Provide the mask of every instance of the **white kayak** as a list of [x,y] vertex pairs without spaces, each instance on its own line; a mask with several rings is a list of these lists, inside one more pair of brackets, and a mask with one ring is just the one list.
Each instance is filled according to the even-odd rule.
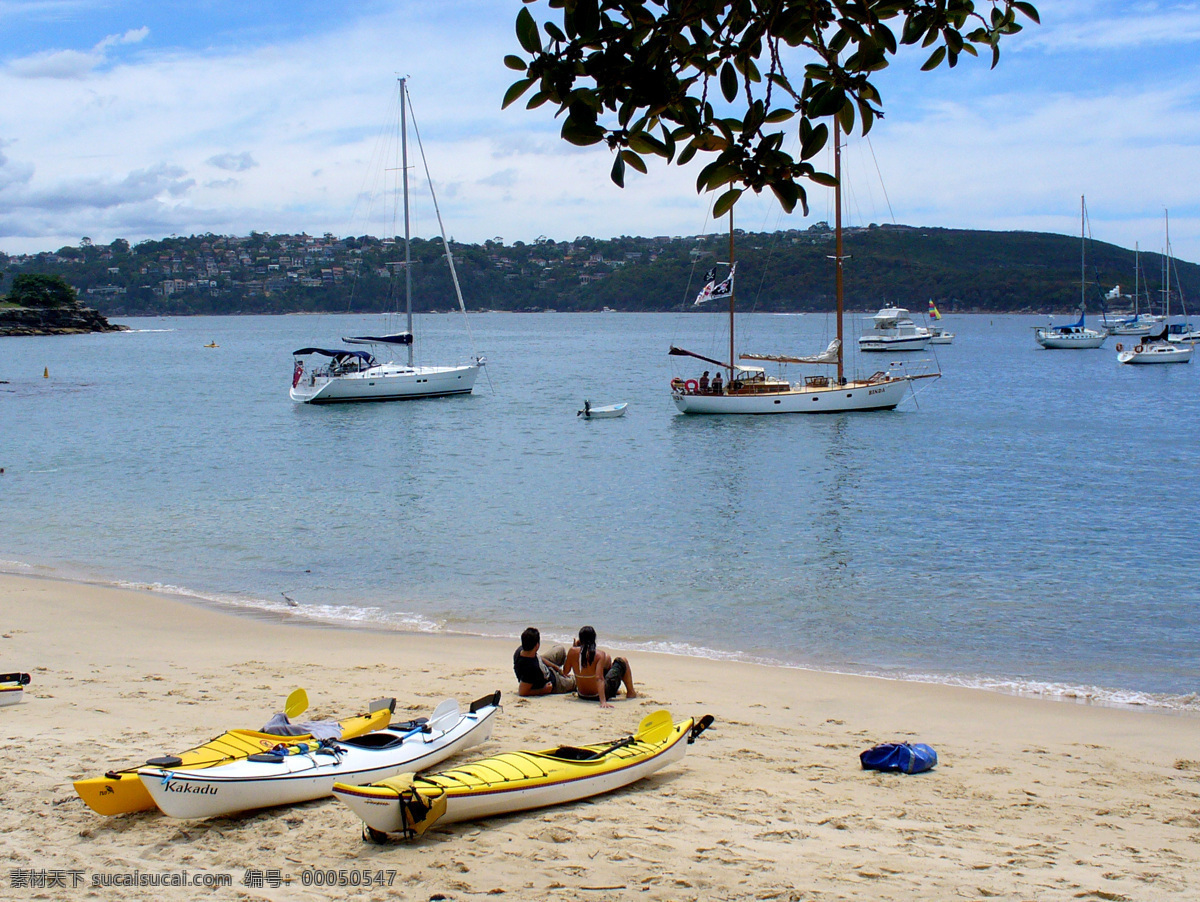
[[31,680],[29,673],[16,673],[0,674],[0,707],[18,704],[23,700],[24,688]]
[[577,416],[581,416],[586,419],[603,418],[611,418],[623,416],[628,405],[627,402],[608,405],[592,405],[590,401],[584,400],[584,407],[577,412]]
[[487,741],[491,735],[494,717],[499,710],[500,691],[473,702],[465,713],[456,700],[449,699],[438,705],[431,716],[348,739],[286,745],[230,764],[196,770],[173,770],[157,767],[140,767],[138,775],[157,806],[168,816],[179,818],[206,818],[266,807],[293,804],[329,796],[336,781],[371,782],[406,772],[426,769],[460,751]]

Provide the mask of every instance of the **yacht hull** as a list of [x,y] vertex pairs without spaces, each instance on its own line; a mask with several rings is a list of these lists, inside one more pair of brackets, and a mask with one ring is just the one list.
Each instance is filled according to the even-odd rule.
[[859,339],[859,350],[866,352],[915,351],[925,350],[931,341],[930,335],[901,338],[869,337],[864,336]]
[[359,372],[330,376],[310,376],[302,379],[290,390],[290,397],[294,402],[315,404],[347,402],[403,400],[471,393],[479,371],[478,364],[449,367],[404,367],[384,365]]
[[1145,345],[1139,345],[1132,349],[1125,350],[1119,353],[1117,357],[1119,363],[1133,365],[1143,365],[1177,363],[1186,363],[1191,361],[1193,354],[1194,346],[1190,344],[1177,344],[1160,342],[1155,344]]
[[692,394],[678,391],[672,392],[672,399],[679,411],[686,414],[707,414],[711,415],[734,414],[829,413],[894,409],[903,399],[910,381],[902,377],[878,382],[852,382],[845,385],[819,388],[800,387],[786,391],[750,394],[726,394],[718,395]]
[[1107,334],[1071,334],[1063,335],[1050,333],[1042,330],[1036,330],[1035,335],[1036,340],[1045,349],[1094,349],[1102,347],[1107,338]]

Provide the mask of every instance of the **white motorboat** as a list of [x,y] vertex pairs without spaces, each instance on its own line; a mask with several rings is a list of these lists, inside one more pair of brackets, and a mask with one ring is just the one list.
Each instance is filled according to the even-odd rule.
[[[400,159],[397,168],[401,171],[404,229],[404,262],[406,328],[402,331],[376,336],[359,336],[343,338],[344,343],[393,350],[401,346],[407,350],[407,362],[379,362],[372,353],[342,349],[304,348],[293,352],[294,364],[290,397],[294,402],[316,404],[342,402],[404,400],[471,393],[484,359],[476,354],[469,363],[449,366],[417,365],[414,356],[407,136],[407,91],[405,78],[399,80],[399,117]],[[433,200],[452,281],[460,309],[465,319],[466,311],[451,251],[435,196]],[[326,364],[305,364],[313,355],[329,358]],[[422,149],[422,159],[432,195],[433,182],[428,177],[428,168]]]
[[608,418],[620,417],[624,415],[628,406],[627,402],[608,405],[592,405],[589,401],[585,399],[583,408],[577,411],[577,416],[581,416],[585,419]]
[[907,309],[887,306],[873,316],[873,327],[858,338],[859,351],[883,352],[894,351],[920,351],[926,349],[933,337],[929,328],[915,325]]
[[1183,323],[1169,324],[1167,330],[1167,340],[1173,342],[1193,342],[1200,341],[1200,329],[1198,329],[1190,323]]
[[465,713],[452,698],[438,704],[431,716],[350,739],[286,744],[232,763],[198,770],[174,770],[158,767],[141,767],[137,774],[157,806],[167,815],[178,818],[206,818],[272,806],[287,805],[329,796],[336,781],[369,782],[431,767],[458,752],[487,741],[491,735],[494,717],[499,710],[499,691],[474,702]]
[[1102,347],[1109,334],[1105,329],[1096,330],[1086,327],[1085,295],[1087,283],[1086,273],[1087,218],[1085,199],[1081,197],[1081,291],[1078,321],[1070,325],[1058,326],[1034,327],[1035,340],[1045,349],[1094,349]]
[[0,707],[18,704],[23,700],[25,687],[30,683],[32,677],[27,673],[14,672],[16,673],[0,674]]
[[[735,357],[734,316],[734,234],[732,209],[729,214],[729,271],[724,281],[716,285],[713,270],[696,303],[720,297],[729,297],[729,361],[723,361],[671,346],[668,355],[695,358],[723,369],[729,378],[718,383],[701,385],[701,380],[676,377],[671,382],[672,401],[683,414],[757,414],[851,412],[894,409],[903,399],[915,380],[940,377],[940,371],[926,372],[919,364],[908,370],[896,363],[865,378],[846,378],[845,373],[843,343],[844,300],[843,295],[843,240],[841,186],[840,123],[834,118],[835,217],[836,336],[819,355],[796,356],[744,353]],[[760,365],[735,364],[735,359],[836,367],[836,376],[812,375],[794,383],[780,377],[770,377]]]

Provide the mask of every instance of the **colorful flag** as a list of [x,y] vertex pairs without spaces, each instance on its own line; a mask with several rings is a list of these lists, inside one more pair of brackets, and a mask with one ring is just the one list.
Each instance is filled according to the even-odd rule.
[[928,311],[929,317],[933,320],[941,320],[941,315],[931,298],[928,302]]
[[712,288],[711,297],[714,299],[728,297],[733,294],[734,280],[736,266],[735,262],[731,267],[728,276],[723,281]]
[[698,306],[703,304],[712,299],[714,290],[716,270],[713,268],[706,273],[704,279],[704,285],[694,302],[694,306]]

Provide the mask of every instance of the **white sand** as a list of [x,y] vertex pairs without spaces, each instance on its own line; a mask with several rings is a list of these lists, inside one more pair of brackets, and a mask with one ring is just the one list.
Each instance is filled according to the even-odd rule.
[[[966,900],[1147,900],[1200,898],[1200,718],[1024,699],[973,690],[646,654],[630,656],[641,697],[608,710],[564,696],[519,700],[511,670],[512,641],[317,628],[218,612],[167,596],[22,577],[0,576],[0,670],[27,670],[34,676],[23,704],[0,710],[2,761],[0,847],[8,864],[0,879],[0,898],[225,899],[466,899],[485,895],[526,899]],[[333,799],[206,822],[178,822],[154,812],[104,819],[77,799],[70,781],[194,745],[231,727],[259,727],[297,685],[307,688],[315,716],[348,716],[382,694],[398,697],[398,715],[426,713],[445,696],[468,701],[500,687],[506,698],[492,740],[467,758],[518,748],[616,739],[633,731],[643,714],[664,706],[678,717],[713,713],[717,722],[682,762],[629,789],[576,805],[437,829],[417,840],[378,847],[361,841],[359,820]],[[862,772],[857,753],[877,742],[905,738],[931,743],[941,756],[936,770],[916,777]],[[100,874],[232,873],[234,888],[71,888],[73,870],[86,885]],[[301,886],[301,873],[311,868],[395,870],[392,887],[331,889]],[[294,882],[276,888],[240,886],[246,868],[276,869]],[[66,888],[30,889],[12,885],[27,872],[63,871]]]

